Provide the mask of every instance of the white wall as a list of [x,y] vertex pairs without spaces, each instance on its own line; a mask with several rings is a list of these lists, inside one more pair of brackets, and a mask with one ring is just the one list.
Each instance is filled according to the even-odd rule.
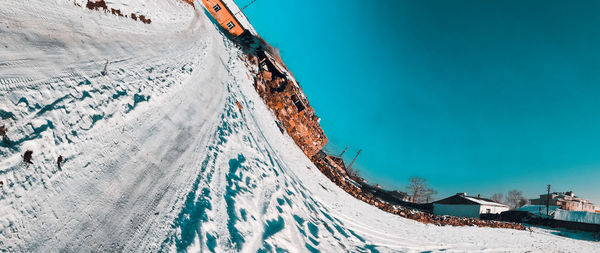
[[435,215],[448,215],[460,217],[466,217],[479,218],[480,210],[480,205],[458,205],[438,204],[433,203],[433,210]]
[[481,205],[480,208],[480,213],[487,213],[487,209],[490,209],[490,213],[494,214],[498,214],[505,211],[507,211],[510,209],[507,207],[495,206]]

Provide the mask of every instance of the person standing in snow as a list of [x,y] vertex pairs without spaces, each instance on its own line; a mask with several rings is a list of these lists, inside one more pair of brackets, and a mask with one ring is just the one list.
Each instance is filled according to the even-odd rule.
[[5,147],[9,147],[10,145],[10,141],[7,135],[7,130],[8,132],[6,125],[2,125],[1,127],[0,125],[0,136],[3,143]]
[[107,74],[107,66],[109,62],[107,59],[104,67],[105,68],[101,71],[101,75],[103,76],[106,76]]
[[23,158],[26,163],[33,164],[32,160],[31,162],[33,151],[31,150],[27,150],[24,155]]
[[62,155],[59,155],[58,159],[57,160],[57,165],[60,170],[61,168],[61,163],[63,162],[63,158]]

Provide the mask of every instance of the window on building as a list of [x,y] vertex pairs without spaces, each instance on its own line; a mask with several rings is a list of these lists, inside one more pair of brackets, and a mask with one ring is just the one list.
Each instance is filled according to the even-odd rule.
[[217,5],[213,6],[214,11],[217,12],[221,10],[221,8],[219,4],[215,4]]
[[227,23],[228,30],[229,29],[231,29],[235,27],[235,24],[234,23],[230,21],[230,22]]
[[486,213],[489,214],[491,213],[491,209],[486,209]]
[[298,112],[304,111],[305,107],[302,101],[295,95],[293,95],[290,97],[293,103],[297,108]]

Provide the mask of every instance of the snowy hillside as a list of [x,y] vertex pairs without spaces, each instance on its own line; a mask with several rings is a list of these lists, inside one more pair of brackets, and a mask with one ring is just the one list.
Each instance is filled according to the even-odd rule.
[[[399,251],[540,251],[589,252],[600,251],[600,244],[557,236],[546,230],[523,231],[469,227],[438,227],[400,218],[354,199],[323,176],[288,136],[281,134],[273,117],[254,90],[251,73],[240,51],[219,32],[202,10],[197,13],[190,6],[179,0],[144,1],[124,0],[107,1],[108,5],[132,13],[141,13],[152,19],[151,25],[81,7],[68,0],[7,0],[0,9],[0,125],[7,124],[7,139],[0,144],[0,251],[17,252],[125,252],[185,251],[246,252],[286,250],[290,252]],[[26,150],[33,150],[32,164],[24,163],[22,156]],[[60,154],[66,159],[60,167],[55,163]],[[107,76],[100,73],[108,60]]]

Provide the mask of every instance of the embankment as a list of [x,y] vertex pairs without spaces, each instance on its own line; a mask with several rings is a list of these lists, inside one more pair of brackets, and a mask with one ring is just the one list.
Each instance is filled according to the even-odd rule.
[[399,205],[394,205],[379,198],[369,192],[363,191],[364,187],[362,178],[349,175],[342,159],[326,154],[322,149],[327,142],[327,138],[320,125],[320,120],[298,83],[289,72],[278,55],[272,52],[263,51],[254,56],[249,56],[248,62],[256,67],[254,87],[267,106],[272,110],[278,120],[277,124],[282,132],[287,132],[304,153],[310,158],[317,168],[333,182],[352,196],[384,211],[427,224],[462,226],[474,226],[500,228],[511,228],[521,230],[526,229],[523,225],[509,222],[487,221],[478,219],[447,216],[436,216],[430,213]]

